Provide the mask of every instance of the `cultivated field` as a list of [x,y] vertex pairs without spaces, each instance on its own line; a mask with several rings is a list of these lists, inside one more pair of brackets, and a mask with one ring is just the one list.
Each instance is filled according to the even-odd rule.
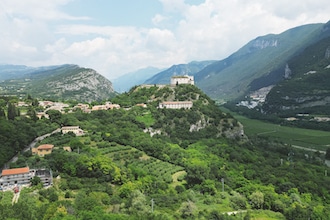
[[[243,124],[245,133],[248,136],[259,136],[268,137],[272,139],[277,140],[289,144],[316,149],[317,150],[325,150],[330,147],[330,132],[324,131],[314,130],[283,126],[266,122],[261,121],[247,118],[236,113],[230,112],[235,118]],[[228,109],[222,109],[223,111],[228,112]]]

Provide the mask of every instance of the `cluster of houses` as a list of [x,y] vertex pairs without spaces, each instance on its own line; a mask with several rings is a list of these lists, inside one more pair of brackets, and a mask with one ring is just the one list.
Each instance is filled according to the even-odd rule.
[[[90,106],[89,104],[85,104],[79,103],[71,109],[68,104],[63,103],[59,102],[45,101],[39,101],[39,105],[45,109],[43,112],[38,112],[36,116],[40,119],[44,117],[48,119],[49,117],[46,112],[49,110],[57,110],[62,113],[69,112],[76,109],[80,109],[86,113],[91,113],[92,111],[107,110],[115,109],[119,109],[122,107],[118,104],[114,104],[110,102],[106,102],[106,103],[102,105],[98,105]],[[169,102],[163,102],[159,104],[159,108],[165,108],[178,109],[183,108],[190,109],[193,103],[190,101],[173,101]],[[170,86],[175,86],[181,84],[185,84],[194,85],[194,76],[183,75],[183,76],[171,76]],[[24,102],[19,102],[17,106],[29,106]],[[146,107],[146,104],[142,103],[136,105],[139,106]],[[158,85],[161,86],[167,86],[165,85]],[[147,84],[143,86],[148,86]]]

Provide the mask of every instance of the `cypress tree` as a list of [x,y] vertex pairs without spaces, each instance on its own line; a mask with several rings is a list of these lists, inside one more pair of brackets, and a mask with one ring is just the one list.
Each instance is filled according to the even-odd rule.
[[8,120],[14,120],[16,116],[16,114],[17,114],[15,105],[9,102],[8,105],[8,110],[7,114]]

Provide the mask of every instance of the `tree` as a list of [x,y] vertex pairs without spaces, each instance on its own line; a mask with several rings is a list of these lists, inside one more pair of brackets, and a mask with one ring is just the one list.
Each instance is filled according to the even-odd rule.
[[196,205],[191,201],[189,199],[187,202],[183,202],[181,205],[180,209],[181,217],[184,218],[192,218],[192,220],[195,214],[195,212],[197,209]]
[[46,112],[49,116],[50,121],[54,123],[61,124],[62,115],[60,111],[56,110],[49,110]]
[[252,207],[257,209],[261,209],[263,207],[264,199],[264,194],[262,192],[258,191],[257,191],[253,193],[252,193],[249,198],[251,202]]
[[37,121],[38,119],[37,114],[36,116],[36,111],[31,107],[30,106],[27,112],[27,114],[33,121]]
[[5,112],[0,106],[0,118],[5,118],[6,117]]
[[41,181],[40,177],[36,176],[34,176],[31,180],[31,184],[32,186],[36,186],[41,183]]
[[140,215],[148,212],[146,211],[149,211],[149,206],[147,205],[147,201],[145,196],[142,192],[138,190],[134,190],[131,194],[129,204],[129,212],[133,214],[138,214]]
[[326,152],[326,154],[325,158],[328,160],[330,160],[330,148],[328,148]]
[[10,102],[8,102],[8,109],[7,116],[9,120],[14,120],[17,115],[17,113],[16,108],[14,104]]

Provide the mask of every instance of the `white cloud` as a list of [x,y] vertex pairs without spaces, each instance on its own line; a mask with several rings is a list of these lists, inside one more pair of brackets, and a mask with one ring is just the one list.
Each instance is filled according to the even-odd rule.
[[156,26],[160,25],[161,23],[167,20],[168,20],[168,18],[162,15],[158,14],[156,14],[152,19],[152,23]]
[[[75,0],[49,0],[45,1],[35,0],[1,0],[0,5],[0,25],[3,29],[0,33],[0,58],[2,63],[9,63],[31,65],[50,65],[68,63],[72,63],[95,69],[102,74],[112,79],[124,73],[133,71],[146,66],[168,67],[174,64],[189,62],[193,60],[220,59],[227,57],[253,38],[270,33],[279,33],[289,28],[310,23],[327,22],[329,18],[330,5],[327,0],[309,0],[289,2],[285,0],[274,1],[270,0],[205,0],[203,4],[191,5],[184,0],[159,0],[163,7],[161,11],[157,11],[150,19],[151,27],[136,27],[133,22],[130,26],[119,26],[101,25],[91,25],[91,19],[96,24],[95,20],[82,12],[77,16],[63,11],[67,4]],[[102,7],[101,3],[94,7]]]

